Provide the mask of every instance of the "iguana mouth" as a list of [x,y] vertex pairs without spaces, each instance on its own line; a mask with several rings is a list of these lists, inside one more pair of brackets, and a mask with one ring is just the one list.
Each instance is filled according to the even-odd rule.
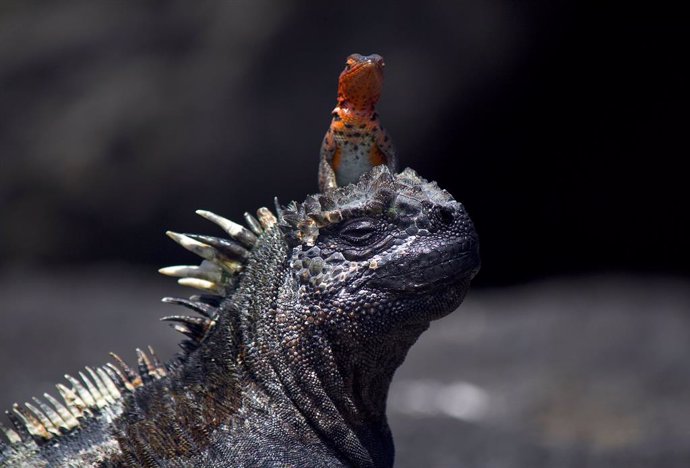
[[368,282],[374,286],[391,290],[410,293],[426,293],[430,291],[460,283],[464,280],[473,278],[479,270],[480,265],[478,247],[478,243],[471,241],[466,241],[461,248],[454,247],[438,250],[429,256],[395,265],[395,268],[391,267],[384,268]]

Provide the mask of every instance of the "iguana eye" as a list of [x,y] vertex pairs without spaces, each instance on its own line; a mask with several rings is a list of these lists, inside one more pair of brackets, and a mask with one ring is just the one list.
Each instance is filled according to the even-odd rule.
[[352,244],[363,244],[371,240],[376,231],[376,224],[370,220],[363,219],[365,220],[357,220],[349,223],[342,228],[340,232],[341,238]]

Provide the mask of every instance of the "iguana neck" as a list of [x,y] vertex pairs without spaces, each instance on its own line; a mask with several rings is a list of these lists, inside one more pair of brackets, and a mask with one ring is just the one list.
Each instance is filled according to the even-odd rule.
[[[307,430],[312,430],[342,458],[357,466],[387,467],[393,465],[393,442],[385,414],[387,394],[393,374],[402,362],[408,350],[424,329],[409,330],[408,336],[381,337],[377,345],[368,347],[365,354],[333,341],[316,329],[313,334],[292,338],[288,336],[281,342],[264,347],[248,364],[258,370],[253,373],[263,387],[269,391],[273,388],[272,401],[281,401],[297,410],[303,420]],[[301,316],[306,312],[301,304],[284,304],[286,308],[278,306],[276,317],[284,315]],[[266,329],[273,329],[277,322],[266,321]],[[280,382],[280,391],[275,391],[275,381]],[[398,343],[392,350],[391,342]]]
[[[429,325],[423,325],[396,331],[396,336],[379,336],[365,346],[361,343],[339,342],[335,334],[329,337],[328,326],[322,322],[330,315],[330,311],[319,309],[321,302],[316,297],[312,304],[305,304],[296,293],[287,267],[280,265],[288,255],[287,248],[281,238],[280,242],[282,252],[255,253],[262,260],[256,263],[264,270],[263,277],[273,278],[271,285],[264,285],[264,290],[272,291],[272,298],[247,295],[242,306],[255,309],[245,316],[254,320],[241,326],[245,351],[242,364],[249,379],[270,396],[269,400],[277,411],[294,412],[293,429],[302,434],[311,432],[333,450],[343,461],[359,466],[387,467],[393,465],[394,447],[385,412],[389,384],[396,369],[402,362],[409,348]],[[293,332],[295,323],[303,321],[313,325]],[[249,266],[247,274],[254,275],[253,267]]]

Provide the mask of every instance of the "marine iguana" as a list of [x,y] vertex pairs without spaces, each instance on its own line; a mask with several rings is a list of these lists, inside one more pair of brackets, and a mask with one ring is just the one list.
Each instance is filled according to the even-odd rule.
[[230,238],[168,232],[175,241],[203,258],[201,265],[163,268],[160,272],[181,278],[178,282],[204,291],[188,299],[163,298],[167,302],[187,307],[200,315],[165,317],[188,338],[181,343],[182,354],[162,365],[153,352],[138,351],[138,369],[133,370],[115,354],[115,362],[80,375],[81,380],[66,375],[71,387],[57,384],[62,401],[49,395],[8,412],[13,428],[3,430],[9,442],[0,442],[0,465],[14,467],[216,467],[261,466],[332,467],[337,466],[392,467],[395,452],[385,413],[388,388],[393,375],[420,334],[435,320],[453,311],[460,304],[479,266],[478,237],[464,207],[435,183],[424,180],[409,168],[394,175],[386,165],[378,165],[364,174],[357,183],[333,188],[282,208],[276,201],[276,213],[260,207],[256,217],[245,213],[247,228],[205,210],[198,213],[221,227]]

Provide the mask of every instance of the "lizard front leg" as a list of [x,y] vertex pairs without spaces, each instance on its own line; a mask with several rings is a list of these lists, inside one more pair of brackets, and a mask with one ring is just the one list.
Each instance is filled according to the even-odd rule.
[[391,173],[397,173],[397,160],[394,147],[393,147],[391,139],[386,130],[381,126],[376,133],[374,149],[376,150],[372,155],[371,162],[373,167],[377,165],[384,164],[388,167]]
[[329,128],[323,140],[321,147],[321,155],[319,167],[319,188],[321,192],[326,192],[337,188],[336,175],[333,166],[333,162],[338,150],[338,148],[333,136],[332,129]]

